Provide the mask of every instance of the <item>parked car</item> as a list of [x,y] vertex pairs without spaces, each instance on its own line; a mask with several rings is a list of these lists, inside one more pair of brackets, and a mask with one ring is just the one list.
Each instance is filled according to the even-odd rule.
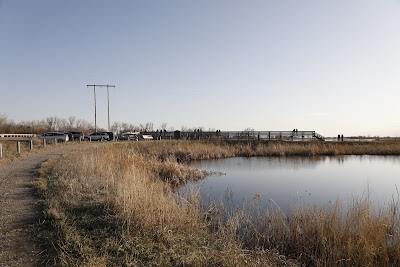
[[57,140],[57,142],[65,142],[69,141],[69,138],[67,134],[60,132],[48,132],[43,134],[37,135],[37,138],[42,139],[46,139]]
[[88,135],[84,136],[84,140],[91,141],[105,141],[110,139],[108,138],[110,138],[108,134],[104,132],[95,132]]
[[127,140],[138,141],[139,139],[140,133],[138,132],[125,132],[120,135],[118,139],[121,140]]
[[142,136],[141,134],[141,139],[146,140],[153,140],[153,136],[148,134],[143,134]]
[[70,136],[70,140],[77,140],[82,139],[84,138],[84,134],[83,132],[75,131],[66,131],[65,133],[72,136],[72,139]]
[[108,135],[109,136],[107,140],[110,141],[114,140],[114,133],[112,132],[101,132],[99,133],[104,133]]

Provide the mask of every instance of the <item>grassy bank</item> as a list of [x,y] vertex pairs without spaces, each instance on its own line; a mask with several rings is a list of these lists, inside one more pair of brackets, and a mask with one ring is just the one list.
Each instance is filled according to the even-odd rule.
[[256,142],[239,142],[231,141],[224,144],[235,147],[235,155],[238,156],[315,156],[319,155],[323,156],[346,155],[400,155],[400,141],[383,141],[357,142],[321,142],[317,141],[307,142],[284,142],[276,141],[270,142],[266,141]]
[[[44,199],[46,219],[43,228],[50,227],[45,235],[52,245],[47,248],[53,256],[44,263],[68,266],[241,266],[262,266],[281,265],[287,261],[272,252],[257,250],[244,250],[237,241],[235,234],[224,231],[211,232],[205,214],[199,210],[198,197],[195,193],[177,198],[173,196],[170,184],[162,180],[172,181],[180,176],[187,178],[198,175],[197,171],[180,166],[169,153],[163,154],[169,149],[167,144],[158,152],[153,151],[153,143],[136,143],[131,145],[119,144],[100,144],[96,147],[72,153],[47,163],[46,170],[37,186]],[[181,156],[183,146],[175,151]]]
[[17,142],[15,141],[0,141],[0,143],[2,146],[2,157],[0,160],[0,164],[3,163],[9,162],[10,160],[14,160],[21,157],[28,155],[30,153],[38,151],[36,150],[41,150],[43,149],[43,145],[41,144],[40,140],[36,139],[35,138],[33,142],[34,148],[35,149],[31,150],[30,150],[28,141],[20,141],[20,149],[21,153],[17,153]]
[[376,211],[368,201],[359,202],[355,201],[353,207],[343,214],[341,205],[337,203],[331,207],[295,208],[291,215],[286,215],[275,208],[261,211],[256,206],[245,208],[254,210],[251,218],[241,210],[227,218],[221,216],[224,211],[215,206],[205,210],[200,209],[198,196],[195,192],[186,196],[173,196],[171,184],[177,185],[189,179],[200,179],[205,173],[182,164],[188,160],[245,156],[322,155],[355,154],[369,150],[368,154],[400,153],[400,144],[384,144],[384,149],[375,144],[360,144],[351,148],[348,144],[296,143],[212,143],[167,141],[163,142],[145,142],[101,144],[74,152],[46,163],[37,186],[43,199],[45,218],[42,225],[48,253],[44,260],[48,265],[79,266],[282,266],[297,265],[291,258],[308,266],[394,266],[400,262],[399,223],[399,205],[394,201],[389,207]]

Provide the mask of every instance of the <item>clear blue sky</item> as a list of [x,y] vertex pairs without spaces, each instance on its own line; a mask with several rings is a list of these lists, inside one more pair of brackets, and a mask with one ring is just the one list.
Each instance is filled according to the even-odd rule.
[[[38,120],[53,116],[64,118],[74,116],[94,123],[94,109],[93,90],[86,87],[87,84],[114,84],[116,88],[110,90],[111,122],[125,122],[135,124],[153,122],[156,129],[164,122],[178,130],[182,126],[211,128],[225,130],[242,130],[249,127],[259,130],[315,130],[324,136],[347,135],[361,135],[400,136],[400,0],[337,0],[333,1],[313,0],[237,1],[233,0],[171,1],[135,1],[73,0],[65,1],[43,0],[0,0],[0,113],[15,121]],[[107,128],[107,106],[106,89],[97,89],[98,125]]]

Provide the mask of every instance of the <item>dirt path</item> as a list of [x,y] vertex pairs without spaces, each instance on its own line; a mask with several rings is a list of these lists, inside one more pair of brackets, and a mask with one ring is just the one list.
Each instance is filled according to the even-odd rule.
[[81,147],[81,145],[72,144],[51,150],[44,151],[13,161],[4,164],[0,164],[0,267],[11,266],[36,266],[40,265],[38,259],[41,252],[39,245],[36,240],[37,233],[36,229],[40,215],[40,210],[38,206],[38,200],[35,196],[31,183],[35,180],[36,176],[35,171],[40,164],[46,161],[52,156],[61,154]]

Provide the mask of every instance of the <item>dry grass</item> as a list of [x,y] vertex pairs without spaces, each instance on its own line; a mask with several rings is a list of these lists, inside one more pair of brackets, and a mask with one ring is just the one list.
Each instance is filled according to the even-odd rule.
[[[160,179],[159,173],[182,174],[181,167],[173,171],[170,155],[162,161],[152,153],[145,157],[145,151],[151,144],[143,146],[116,144],[104,145],[100,144],[94,148],[72,153],[48,163],[46,178],[39,181],[38,187],[46,200],[46,218],[55,225],[57,230],[52,239],[57,240],[54,259],[50,262],[65,266],[107,266],[111,265],[118,266],[270,266],[276,262],[283,264],[284,260],[277,257],[274,253],[260,250],[247,251],[242,249],[235,236],[230,236],[212,233],[199,208],[198,197],[195,193],[185,196],[177,197],[172,194],[171,186]],[[155,159],[159,162],[157,166],[153,165]]]
[[[28,141],[20,141],[20,149],[21,153],[17,153],[17,141],[1,141],[0,143],[2,146],[2,150],[3,154],[1,159],[0,160],[0,164],[8,162],[19,158],[24,157],[32,153],[36,153],[41,151],[45,149],[52,149],[57,147],[52,143],[47,143],[49,144],[45,147],[44,148],[42,141],[39,139],[33,139],[33,150],[30,150],[29,143]],[[61,146],[66,144],[60,144],[60,143],[56,146]]]
[[189,168],[183,164],[186,160],[231,157],[235,156],[330,155],[353,153],[382,154],[400,152],[399,144],[362,144],[352,147],[346,144],[297,143],[299,144],[277,142],[253,144],[239,143],[208,143],[196,142],[146,142],[99,144],[87,149],[71,153],[47,163],[46,171],[37,185],[46,203],[46,222],[51,223],[56,230],[47,232],[54,244],[53,259],[44,263],[66,266],[282,266],[296,265],[281,255],[285,255],[308,266],[397,266],[400,261],[399,224],[399,204],[395,202],[377,212],[368,201],[355,201],[348,212],[344,212],[339,202],[330,207],[294,208],[290,215],[283,214],[275,204],[265,211],[253,206],[231,214],[227,218],[224,209],[210,207],[206,212],[200,209],[198,196],[195,192],[187,196],[174,196],[170,183],[179,184],[189,179],[200,179],[205,173]]
[[242,211],[240,219],[236,219],[236,232],[246,248],[251,249],[257,248],[276,249],[281,253],[297,260],[306,266],[400,266],[400,231],[399,202],[393,202],[377,211],[367,198],[363,200],[354,200],[350,207],[343,208],[343,205],[339,202],[323,207],[318,206],[310,207],[294,207],[290,214],[285,214],[278,208],[273,206],[261,211],[258,206],[246,207],[246,215]]
[[386,141],[364,142],[321,142],[317,141],[299,142],[284,142],[276,141],[274,142],[261,142],[247,143],[245,142],[234,144],[236,156],[313,156],[322,155],[326,156],[343,155],[400,155],[400,141]]

